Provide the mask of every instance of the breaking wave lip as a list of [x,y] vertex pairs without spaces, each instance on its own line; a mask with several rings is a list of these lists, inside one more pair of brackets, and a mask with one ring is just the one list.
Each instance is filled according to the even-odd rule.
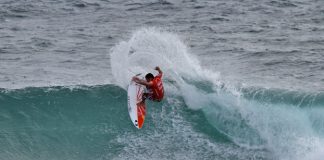
[[320,107],[324,107],[324,93],[322,92],[313,92],[294,91],[281,89],[273,88],[265,89],[267,88],[253,87],[245,87],[247,88],[243,88],[239,89],[242,94],[242,98],[243,97],[249,100],[253,100],[258,101],[263,103],[280,104],[287,104],[302,108]]

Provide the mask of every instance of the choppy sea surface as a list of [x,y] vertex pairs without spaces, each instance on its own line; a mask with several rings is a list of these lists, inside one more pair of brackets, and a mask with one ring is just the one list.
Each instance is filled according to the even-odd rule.
[[[71,160],[148,159],[277,160],[321,160],[324,156],[324,0],[228,0],[206,1],[136,0],[130,1],[88,0],[1,0],[0,5],[0,160],[50,160],[67,159]],[[135,129],[128,115],[126,89],[130,79],[136,73],[156,72],[152,69],[158,65],[164,72],[165,99],[161,103],[147,102],[147,114],[144,126],[141,130]]]

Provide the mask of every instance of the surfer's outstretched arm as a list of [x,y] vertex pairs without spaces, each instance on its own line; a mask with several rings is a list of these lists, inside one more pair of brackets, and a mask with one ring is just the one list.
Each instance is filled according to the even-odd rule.
[[156,66],[155,69],[156,70],[160,73],[159,74],[163,73],[159,66]]
[[135,76],[134,76],[132,80],[137,83],[140,84],[147,86],[147,87],[151,87],[153,85],[152,82],[148,82]]

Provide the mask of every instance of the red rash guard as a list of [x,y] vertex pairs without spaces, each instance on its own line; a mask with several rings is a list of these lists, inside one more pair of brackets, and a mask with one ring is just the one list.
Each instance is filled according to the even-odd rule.
[[162,82],[162,73],[161,73],[154,77],[153,81],[152,79],[153,84],[151,88],[150,86],[150,88],[152,95],[152,99],[155,101],[161,101],[163,99],[164,95],[164,90]]

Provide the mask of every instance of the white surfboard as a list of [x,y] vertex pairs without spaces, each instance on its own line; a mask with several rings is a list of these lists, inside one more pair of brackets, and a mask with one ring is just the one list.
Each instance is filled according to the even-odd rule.
[[128,111],[131,119],[134,125],[139,129],[141,129],[144,123],[146,111],[146,107],[144,102],[142,101],[142,97],[144,92],[144,88],[145,86],[138,84],[133,81],[131,81],[128,87]]

